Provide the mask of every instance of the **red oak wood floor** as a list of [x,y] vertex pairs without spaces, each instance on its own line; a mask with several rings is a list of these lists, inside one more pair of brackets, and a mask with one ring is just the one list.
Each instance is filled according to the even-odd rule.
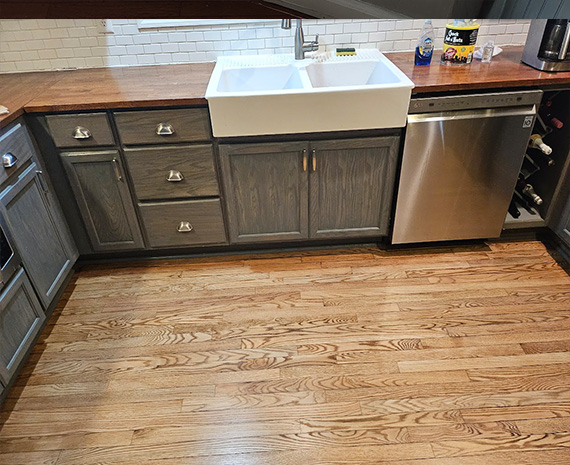
[[1,411],[0,463],[8,465],[108,465],[322,465],[326,464],[457,465],[541,465],[570,463],[570,277],[540,242],[498,242],[453,248],[383,251],[373,247],[204,258],[86,267],[77,273]]

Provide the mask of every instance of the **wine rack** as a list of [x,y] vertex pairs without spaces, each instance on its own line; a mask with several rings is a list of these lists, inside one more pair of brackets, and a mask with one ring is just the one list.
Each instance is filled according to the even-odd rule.
[[559,198],[568,195],[568,187],[564,185],[564,179],[568,179],[570,172],[570,89],[545,91],[532,133],[541,135],[544,142],[553,149],[551,156],[555,164],[548,165],[547,158],[539,154],[539,149],[528,147],[521,171],[520,177],[533,186],[535,191],[542,199],[542,204],[538,205],[534,204],[528,209],[519,206],[520,217],[515,218],[508,212],[506,217],[504,229],[514,229],[543,227],[549,224]]

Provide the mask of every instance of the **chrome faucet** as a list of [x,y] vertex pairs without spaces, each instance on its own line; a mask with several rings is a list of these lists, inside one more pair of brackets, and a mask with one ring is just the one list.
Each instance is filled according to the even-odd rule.
[[[296,19],[295,44],[295,60],[304,60],[306,52],[313,52],[318,50],[319,46],[318,40],[319,36],[317,33],[314,41],[305,42],[304,33],[302,27],[302,19]],[[291,19],[283,19],[281,24],[282,29],[291,29]]]

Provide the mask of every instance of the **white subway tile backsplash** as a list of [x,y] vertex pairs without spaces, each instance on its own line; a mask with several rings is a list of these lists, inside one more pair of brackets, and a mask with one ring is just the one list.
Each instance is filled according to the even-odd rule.
[[[273,21],[225,25],[155,29],[140,29],[136,19],[108,19],[107,34],[98,33],[97,20],[87,19],[33,20],[0,20],[0,72],[11,72],[90,67],[146,65],[216,60],[216,56],[275,53],[292,53],[294,44],[294,29],[282,30],[279,21]],[[308,20],[304,23],[307,40],[311,40],[315,34],[320,34],[320,50],[325,51],[344,46],[374,47],[386,52],[400,50],[413,50],[424,24],[423,20],[388,20]],[[530,22],[526,20],[483,20],[479,33],[479,46],[491,39],[499,45],[519,45],[525,42]],[[436,48],[441,48],[446,20],[434,20]]]

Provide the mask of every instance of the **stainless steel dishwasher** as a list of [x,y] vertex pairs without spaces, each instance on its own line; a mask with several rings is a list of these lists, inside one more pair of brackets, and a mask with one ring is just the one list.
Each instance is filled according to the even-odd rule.
[[500,235],[506,214],[533,126],[542,90],[522,91],[413,99],[410,104],[396,207],[392,244],[496,237]]

